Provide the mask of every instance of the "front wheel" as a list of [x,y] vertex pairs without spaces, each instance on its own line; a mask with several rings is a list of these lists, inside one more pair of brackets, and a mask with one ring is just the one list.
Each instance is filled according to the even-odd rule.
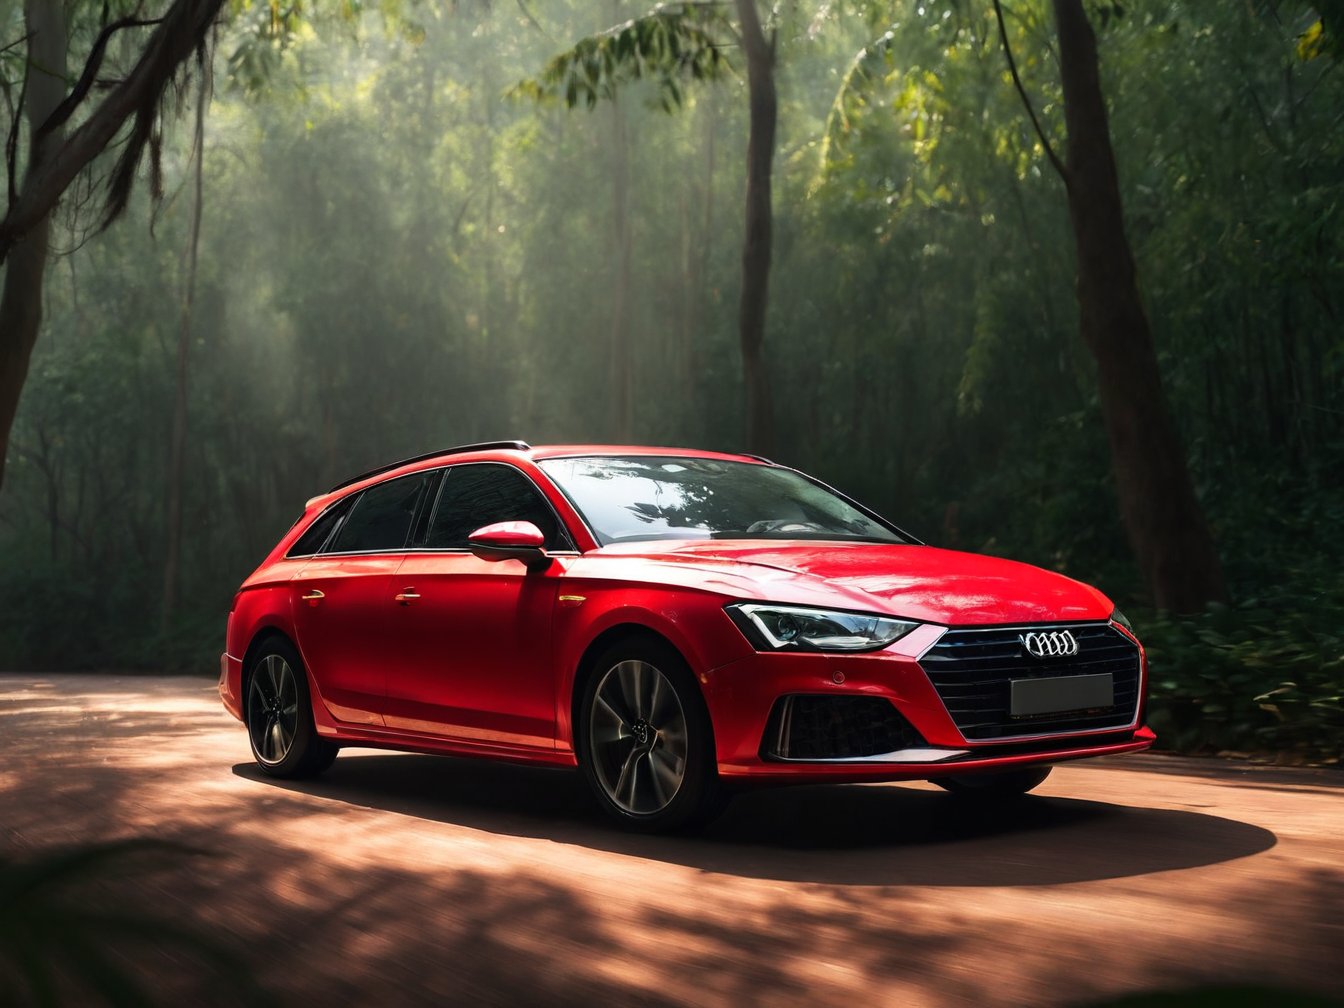
[[1022,796],[1042,783],[1050,774],[1052,767],[1038,767],[1003,772],[965,775],[930,779],[932,783],[958,796],[975,799],[1001,800]]
[[331,766],[339,747],[316,734],[304,668],[296,649],[286,640],[274,637],[260,648],[253,660],[248,677],[246,723],[253,756],[262,771],[277,778],[298,778],[316,776]]
[[629,640],[612,645],[598,658],[581,699],[577,741],[583,774],[606,812],[627,828],[648,832],[665,832],[708,819],[718,809],[718,785],[711,726],[704,701],[685,662],[673,648],[651,640]]

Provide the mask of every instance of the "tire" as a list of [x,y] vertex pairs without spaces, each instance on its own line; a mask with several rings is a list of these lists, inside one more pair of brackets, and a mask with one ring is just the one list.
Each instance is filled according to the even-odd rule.
[[993,773],[971,774],[952,777],[932,778],[931,782],[953,794],[970,799],[981,800],[1002,800],[1021,797],[1042,783],[1049,775],[1052,768],[1047,766]]
[[294,779],[316,776],[330,767],[339,750],[336,744],[319,736],[315,729],[304,667],[298,652],[288,640],[274,636],[258,649],[248,669],[245,708],[245,719],[254,760],[264,773],[277,778]]
[[686,662],[671,646],[653,639],[631,637],[609,646],[595,660],[581,696],[576,741],[582,773],[605,812],[627,829],[642,832],[666,832],[706,822],[722,808],[710,718],[702,696]]

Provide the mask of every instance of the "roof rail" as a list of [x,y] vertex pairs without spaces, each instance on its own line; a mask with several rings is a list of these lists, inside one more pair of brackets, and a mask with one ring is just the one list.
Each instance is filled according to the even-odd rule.
[[441,456],[476,451],[502,449],[526,451],[532,447],[526,442],[513,440],[466,444],[424,453],[365,471],[330,488],[327,492],[331,493],[358,482],[385,472],[407,465]]

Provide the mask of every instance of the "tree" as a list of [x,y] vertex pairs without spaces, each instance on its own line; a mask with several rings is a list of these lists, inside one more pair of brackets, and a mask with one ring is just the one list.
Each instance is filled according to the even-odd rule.
[[[63,0],[27,0],[25,7],[28,52],[23,109],[16,109],[9,136],[18,137],[18,114],[25,114],[29,124],[28,155],[21,183],[16,184],[17,166],[12,144],[8,162],[9,200],[0,227],[0,263],[6,271],[0,306],[0,486],[13,422],[41,322],[42,285],[48,256],[51,214],[65,193],[120,134],[129,120],[131,127],[108,178],[102,206],[102,226],[108,226],[125,210],[141,159],[155,139],[164,94],[193,52],[204,62],[210,33],[224,0],[174,0],[160,19],[123,18],[105,25],[92,44],[81,71],[69,91],[65,92],[66,42]],[[127,75],[115,83],[89,115],[67,134],[65,128],[99,82],[99,75],[110,40],[119,32],[150,27],[154,28]]]
[[197,282],[204,183],[204,119],[208,96],[209,75],[201,72],[194,118],[194,140],[193,197],[188,241],[183,253],[184,279],[176,352],[174,407],[170,439],[167,497],[167,545],[164,566],[164,585],[161,612],[161,631],[167,635],[178,603],[183,521],[183,497],[185,473],[188,414],[189,353],[193,332],[193,311]]
[[681,106],[683,85],[688,80],[718,79],[730,68],[721,51],[730,39],[740,42],[747,63],[749,122],[741,294],[739,302],[739,338],[745,390],[746,443],[749,450],[765,454],[774,452],[774,425],[768,366],[763,354],[772,240],[771,183],[777,113],[773,41],[767,37],[754,0],[733,0],[738,23],[735,27],[716,3],[689,3],[657,6],[648,14],[584,39],[549,62],[538,77],[521,82],[516,91],[538,99],[562,96],[571,109],[582,100],[590,109],[601,99],[614,100],[619,89],[639,79],[653,80],[665,111]]
[[1095,34],[1081,0],[1053,0],[1068,144],[1063,161],[1056,155],[1027,98],[1013,58],[999,0],[993,2],[1011,74],[1049,158],[1064,182],[1076,247],[1077,285],[1081,336],[1097,362],[1098,388],[1122,517],[1132,548],[1157,606],[1173,612],[1194,612],[1226,595],[1220,561],[1191,480],[1184,452],[1164,394],[1151,328],[1139,292],[1134,262],[1127,236],[1105,98],[1101,86]]
[[746,442],[749,450],[773,456],[775,450],[773,415],[768,368],[763,354],[772,240],[772,211],[771,184],[777,111],[773,42],[767,41],[754,0],[736,0],[741,41],[747,63],[750,123],[747,156],[747,177],[745,203],[745,231],[742,256],[742,289],[740,301],[739,328],[746,393]]

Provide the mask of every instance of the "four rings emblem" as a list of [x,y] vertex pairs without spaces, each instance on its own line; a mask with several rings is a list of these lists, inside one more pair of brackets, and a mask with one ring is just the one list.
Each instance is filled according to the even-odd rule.
[[1019,637],[1027,653],[1038,658],[1069,657],[1077,654],[1079,650],[1078,640],[1070,632],[1066,630],[1049,632],[1031,632]]

